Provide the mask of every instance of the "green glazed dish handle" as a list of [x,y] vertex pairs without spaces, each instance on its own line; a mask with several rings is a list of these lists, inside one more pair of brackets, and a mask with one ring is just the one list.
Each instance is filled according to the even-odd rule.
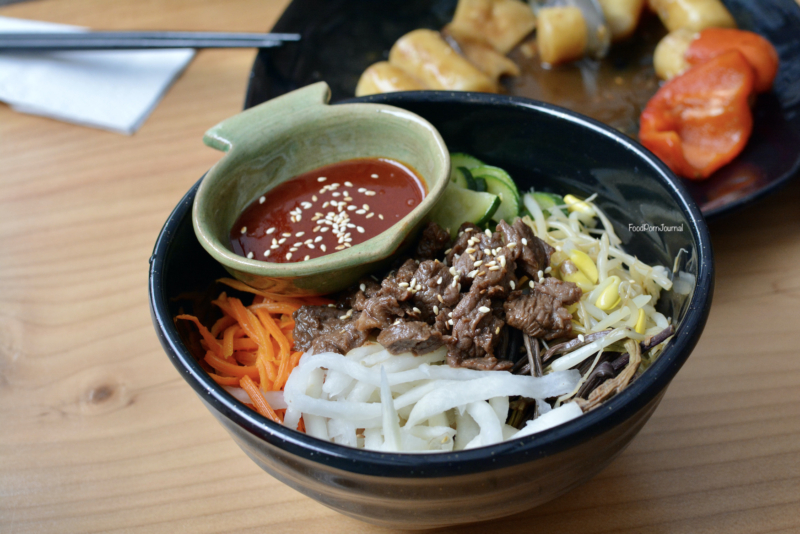
[[226,153],[231,151],[239,140],[251,139],[262,131],[268,130],[271,123],[279,122],[298,111],[316,106],[325,106],[330,100],[330,89],[326,82],[318,82],[263,103],[230,118],[218,124],[207,131],[202,140],[207,146]]

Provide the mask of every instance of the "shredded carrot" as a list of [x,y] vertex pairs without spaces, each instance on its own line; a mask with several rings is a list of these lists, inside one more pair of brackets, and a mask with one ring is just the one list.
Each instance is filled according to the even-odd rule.
[[[298,365],[302,352],[294,351],[293,329],[295,325],[293,314],[300,306],[308,304],[323,305],[331,303],[329,299],[314,297],[295,298],[276,295],[247,286],[241,282],[230,279],[218,280],[235,289],[256,295],[251,306],[245,306],[239,298],[229,296],[223,291],[212,303],[223,312],[223,317],[215,322],[210,331],[195,317],[190,315],[180,315],[175,318],[192,321],[197,327],[202,337],[201,343],[207,351],[201,365],[215,382],[223,386],[240,387],[246,391],[253,403],[252,409],[274,421],[283,422],[284,410],[273,410],[259,391],[279,391],[283,389],[293,369]],[[301,417],[298,429],[304,432],[305,428]]]
[[240,377],[233,377],[221,376],[214,373],[208,372],[209,375],[217,384],[225,386],[238,386],[240,381]]
[[277,423],[282,423],[282,421],[269,404],[259,390],[258,387],[249,376],[245,376],[241,379],[240,384],[241,388],[245,390],[259,413],[263,416],[268,418]]

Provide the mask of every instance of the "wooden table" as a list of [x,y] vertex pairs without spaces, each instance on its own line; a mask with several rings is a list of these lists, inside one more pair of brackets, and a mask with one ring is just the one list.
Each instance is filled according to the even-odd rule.
[[[203,51],[197,57],[136,135],[128,137],[20,114],[0,105],[0,500],[0,533],[177,532],[379,532],[378,528],[341,516],[263,474],[234,444],[168,362],[153,332],[147,305],[147,264],[158,230],[182,195],[220,155],[200,143],[204,130],[240,110],[254,51]],[[713,309],[701,342],[670,388],[657,412],[625,453],[595,479],[544,507],[495,523],[452,529],[461,533],[506,532],[579,533],[800,533],[800,353],[797,336],[800,306],[800,183],[795,182],[782,192],[711,226],[717,262],[717,286]],[[101,28],[262,31],[274,23],[287,1],[239,0],[137,2],[133,0],[46,0],[4,7],[0,14]]]

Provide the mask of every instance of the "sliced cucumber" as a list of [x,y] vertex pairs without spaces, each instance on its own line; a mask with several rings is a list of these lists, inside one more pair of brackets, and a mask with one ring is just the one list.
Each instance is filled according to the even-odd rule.
[[500,205],[494,214],[493,219],[497,221],[504,220],[510,224],[517,218],[520,212],[521,205],[521,201],[516,187],[509,187],[506,181],[491,175],[476,177],[476,181],[483,179],[485,181],[487,192],[498,196],[500,200]]
[[506,171],[500,168],[492,166],[485,165],[483,166],[470,169],[470,171],[474,177],[483,176],[492,176],[505,182],[509,188],[513,189],[518,198],[520,194],[514,181]]
[[475,190],[475,182],[469,170],[465,167],[451,167],[450,182],[466,189]]
[[[551,215],[551,210],[556,206],[563,206],[565,202],[562,196],[550,193],[540,192],[532,192],[531,194],[538,204],[546,216]],[[564,215],[567,215],[562,208],[561,210]]]
[[490,193],[472,191],[458,186],[451,182],[447,187],[443,195],[431,212],[430,219],[450,231],[451,236],[455,237],[462,223],[469,222],[479,225],[484,223],[491,219],[501,203],[499,197]]
[[469,155],[462,153],[451,153],[450,156],[451,169],[455,168],[464,167],[470,170],[474,168],[484,166],[484,163],[477,159]]

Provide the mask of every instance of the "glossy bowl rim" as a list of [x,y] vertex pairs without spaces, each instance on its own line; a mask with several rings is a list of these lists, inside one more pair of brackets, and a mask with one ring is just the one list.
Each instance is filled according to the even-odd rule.
[[169,357],[182,376],[208,405],[242,429],[268,444],[312,462],[353,474],[405,478],[430,478],[479,473],[513,466],[563,451],[598,436],[633,415],[664,390],[686,360],[696,344],[707,320],[714,288],[713,256],[708,228],[697,206],[671,171],[650,152],[633,140],[598,122],[563,108],[518,97],[476,93],[417,92],[413,93],[395,93],[392,97],[397,106],[409,101],[452,103],[475,102],[528,110],[564,120],[593,131],[632,152],[653,169],[656,177],[679,206],[687,220],[691,234],[697,245],[698,271],[696,286],[685,316],[671,343],[645,373],[622,392],[605,403],[602,409],[594,410],[558,427],[527,437],[471,450],[428,454],[390,453],[351,448],[314,438],[272,422],[238,402],[213,381],[185,348],[175,328],[163,290],[164,259],[174,234],[172,230],[190,208],[198,183],[186,194],[167,220],[156,243],[151,261],[149,288],[151,312],[159,337]]

